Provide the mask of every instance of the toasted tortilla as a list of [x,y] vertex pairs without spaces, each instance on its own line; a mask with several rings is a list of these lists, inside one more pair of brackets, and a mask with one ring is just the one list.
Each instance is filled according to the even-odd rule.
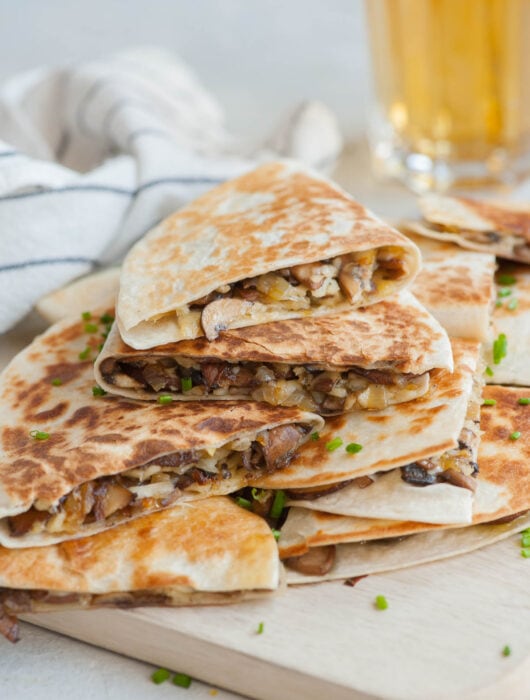
[[[333,316],[283,321],[224,332],[213,342],[203,338],[157,347],[147,352],[133,349],[123,343],[115,323],[95,364],[95,375],[99,384],[109,392],[127,397],[156,400],[160,394],[170,394],[177,400],[252,399],[280,405],[295,405],[327,416],[365,408],[378,408],[415,399],[429,391],[429,371],[435,368],[453,369],[451,345],[445,331],[409,292],[403,291],[394,297],[367,308],[351,310]],[[184,380],[190,383],[184,390]]]
[[[271,162],[237,179],[221,185],[162,222],[133,247],[123,263],[117,309],[117,315],[121,336],[128,345],[139,350],[205,335],[212,341],[221,330],[250,326],[278,320],[325,315],[375,303],[409,285],[420,268],[420,252],[411,241],[370,213],[336,185],[294,162]],[[316,268],[292,268],[317,262],[326,263]],[[308,274],[313,281],[300,282]],[[218,300],[208,297],[215,292]],[[281,270],[286,274],[271,274]]]
[[404,227],[404,231],[420,248],[423,259],[423,267],[411,286],[411,290],[417,298],[442,325],[451,337],[459,337],[482,342],[486,341],[489,337],[495,287],[494,283],[495,263],[494,255],[486,253],[469,252],[452,243],[429,239],[412,233]]
[[421,235],[440,240],[453,242],[468,249],[491,253],[499,257],[513,260],[524,263],[530,263],[530,207],[510,202],[487,202],[461,197],[452,197],[432,194],[420,198],[419,205],[424,220],[420,222],[407,222],[407,227]]
[[[493,327],[485,347],[485,358],[490,370],[486,377],[487,383],[513,385],[530,387],[530,363],[528,354],[530,347],[530,270],[528,266],[505,263],[500,266],[497,276],[497,290],[499,294],[493,314]],[[493,343],[501,334],[505,334],[507,341],[507,354],[496,365],[493,356]],[[502,282],[506,279],[511,282],[511,278],[515,278],[515,283],[507,285]]]
[[[483,434],[479,452],[479,464],[478,487],[473,507],[472,527],[454,529],[449,526],[340,516],[292,507],[282,529],[279,545],[282,558],[301,555],[310,548],[338,543],[336,564],[326,576],[306,576],[294,571],[288,572],[288,582],[297,583],[353,576],[404,567],[466,552],[501,539],[530,525],[530,407],[517,403],[526,394],[522,388],[491,386],[484,389],[484,397],[496,401],[496,405],[483,408],[481,424]],[[522,434],[517,441],[509,437],[515,430]],[[519,515],[511,522],[498,522]],[[400,543],[400,537],[409,537]]]
[[[0,632],[8,633],[15,621],[9,618],[21,613],[57,610],[72,608],[159,606],[174,606],[204,604],[225,604],[261,595],[278,588],[280,568],[276,544],[271,530],[263,519],[239,507],[228,498],[212,497],[146,516],[93,536],[53,545],[14,550],[0,547]],[[12,633],[11,641],[16,641],[16,628]]]
[[[316,440],[312,439],[305,443],[289,466],[277,473],[259,477],[255,485],[263,488],[284,489],[305,488],[342,482],[361,476],[389,470],[443,453],[456,447],[462,430],[477,381],[477,371],[480,367],[479,344],[454,338],[452,342],[455,369],[453,373],[443,370],[433,370],[430,393],[414,401],[370,413],[356,412],[330,418]],[[347,453],[345,447],[351,443],[362,444],[362,450],[354,454]],[[343,445],[331,451],[327,446],[338,437]]]
[[[197,402],[190,406],[177,402],[159,405],[94,394],[93,362],[105,328],[96,313],[91,320],[65,320],[52,327],[14,358],[0,378],[0,396],[5,407],[0,430],[0,543],[10,547],[39,546],[98,532],[127,520],[171,505],[177,500],[187,500],[231,492],[252,481],[261,469],[284,467],[300,443],[324,423],[321,417],[292,408],[273,407],[253,402]],[[245,468],[244,453],[252,463]]]

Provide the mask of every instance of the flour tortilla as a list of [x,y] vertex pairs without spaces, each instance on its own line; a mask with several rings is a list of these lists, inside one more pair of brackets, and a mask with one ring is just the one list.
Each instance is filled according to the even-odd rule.
[[[294,408],[282,408],[251,402],[197,402],[191,406],[176,402],[166,405],[155,405],[104,396],[93,396],[93,362],[104,326],[99,323],[100,314],[94,314],[92,321],[98,328],[98,332],[86,332],[86,320],[65,320],[49,329],[15,358],[0,377],[0,394],[4,408],[0,433],[0,543],[10,547],[40,546],[98,532],[122,522],[172,504],[175,498],[187,500],[231,492],[247,484],[266,465],[262,459],[258,471],[243,468],[240,455],[246,447],[269,452],[269,467],[282,465],[291,455],[279,439],[292,440],[292,449],[324,423],[320,417]],[[128,473],[125,484],[117,478],[118,484],[136,497],[128,505],[102,518],[94,509],[85,521],[76,517],[94,496],[91,487],[116,482],[111,476]],[[14,535],[8,517],[27,513],[33,506],[47,515],[59,508],[57,517],[52,517],[44,530],[40,526]],[[156,483],[164,469],[170,476],[170,482]],[[48,434],[48,439],[37,439],[30,435],[36,430]],[[78,358],[87,346],[91,350],[87,359]],[[178,477],[190,475],[191,482],[186,484]],[[222,475],[216,463],[216,459],[222,459]],[[130,471],[143,468],[151,472],[134,473]],[[256,437],[264,447],[253,446]],[[197,465],[208,473],[193,471]],[[73,500],[61,501],[69,493]],[[62,513],[67,513],[66,522],[62,522]]]
[[239,507],[228,498],[213,497],[145,516],[94,536],[53,545],[14,550],[0,547],[0,632],[7,632],[15,620],[8,618],[19,613],[58,610],[72,608],[115,607],[124,608],[149,605],[170,606],[229,603],[266,594],[278,587],[280,568],[276,544],[271,530],[263,519]]
[[489,338],[495,288],[494,282],[495,258],[492,254],[467,251],[452,243],[435,240],[413,234],[404,227],[404,231],[420,248],[423,260],[423,266],[410,288],[417,298],[443,326],[451,337],[459,337],[482,342]]
[[[357,477],[390,470],[450,450],[456,446],[465,421],[469,403],[474,393],[474,383],[479,367],[479,344],[455,338],[452,342],[455,369],[453,373],[443,370],[433,370],[431,392],[418,400],[376,411],[351,413],[327,419],[325,428],[319,432],[319,439],[306,442],[289,466],[279,472],[258,478],[255,485],[265,488],[282,489],[306,488],[342,482]],[[344,447],[350,443],[362,444],[362,450],[355,454],[348,454]],[[327,449],[326,444],[338,437],[343,441],[343,446],[333,451]]]
[[[326,315],[377,302],[409,285],[420,267],[420,252],[411,241],[373,215],[334,184],[294,162],[267,163],[254,171],[214,189],[161,223],[134,246],[123,263],[117,309],[120,333],[125,342],[138,350],[205,335],[211,340],[220,329],[237,328],[291,318]],[[331,260],[346,254],[360,254],[358,273],[370,270],[372,250],[380,263],[384,254],[404,265],[396,278],[375,272],[375,290],[369,282],[352,302],[341,292],[318,300],[312,292],[313,304],[307,308],[294,307],[284,295],[293,294],[274,286],[270,294],[255,301],[233,299],[230,314],[218,311],[223,317],[206,331],[205,311],[190,310],[189,306],[218,289],[223,295],[228,285],[299,265]],[[213,313],[213,303],[204,307]]]
[[[304,576],[294,571],[288,571],[288,583],[299,583],[372,573],[409,566],[470,551],[508,536],[530,525],[530,438],[530,407],[518,404],[518,399],[526,395],[522,388],[493,386],[485,388],[484,397],[498,402],[493,406],[484,408],[481,423],[484,433],[480,444],[478,486],[473,508],[472,527],[448,529],[447,526],[339,516],[292,507],[279,540],[281,558],[301,555],[311,547],[338,544],[336,566],[323,577]],[[494,522],[520,513],[520,517],[509,523]],[[522,434],[518,440],[510,440],[510,434],[517,430]],[[402,542],[399,537],[409,537]]]
[[[112,393],[133,398],[156,400],[158,395],[170,393],[176,400],[249,399],[263,400],[281,405],[295,405],[325,415],[363,408],[373,408],[414,399],[428,391],[429,377],[424,375],[434,368],[453,369],[451,345],[445,331],[409,292],[404,292],[365,309],[356,309],[332,316],[282,321],[224,332],[211,343],[204,338],[165,345],[146,351],[134,350],[124,343],[116,326],[112,329],[95,364],[95,375],[100,386]],[[353,401],[351,406],[325,391],[312,392],[311,385],[325,379],[343,383]],[[182,392],[181,377],[193,375],[193,387]],[[353,368],[373,372],[364,377],[354,372],[348,389],[348,371]],[[265,380],[260,381],[260,368],[269,370]],[[340,378],[321,375],[326,372],[342,373]],[[221,380],[206,379],[212,373]],[[247,385],[238,386],[240,376]]]
[[406,227],[421,235],[440,240],[453,242],[468,249],[491,253],[499,257],[513,260],[524,263],[530,263],[530,207],[510,202],[487,202],[461,197],[452,197],[433,194],[429,194],[420,199],[419,206],[424,220],[420,222],[407,222]]
[[[485,347],[485,359],[493,374],[486,375],[486,383],[513,385],[530,387],[530,363],[529,359],[530,339],[530,270],[529,266],[504,263],[500,267],[497,277],[497,289],[502,294],[509,290],[509,296],[499,296],[493,314],[493,326]],[[501,333],[507,337],[507,352],[497,365],[494,362],[492,349],[494,341]],[[515,277],[515,284],[502,284],[503,276]]]

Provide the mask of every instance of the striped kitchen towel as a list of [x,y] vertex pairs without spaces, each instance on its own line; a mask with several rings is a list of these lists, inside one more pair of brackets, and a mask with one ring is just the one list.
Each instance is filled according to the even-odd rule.
[[271,138],[263,141],[260,147],[245,152],[224,128],[222,110],[186,66],[171,55],[157,49],[137,49],[100,62],[75,65],[64,69],[40,69],[14,78],[0,89],[0,333],[6,330],[24,316],[41,296],[96,267],[118,261],[132,244],[160,220],[206,190],[253,167],[258,162],[278,155],[298,158],[320,170],[330,169],[342,146],[334,115],[321,103],[311,102],[301,105]]

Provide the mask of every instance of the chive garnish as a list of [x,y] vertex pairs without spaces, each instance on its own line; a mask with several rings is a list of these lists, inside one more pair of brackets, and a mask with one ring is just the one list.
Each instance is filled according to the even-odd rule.
[[258,625],[256,632],[256,634],[263,634],[264,630],[264,622],[260,622]]
[[519,431],[515,431],[510,434],[509,438],[514,441],[517,440],[521,437],[521,433]]
[[92,387],[92,393],[94,397],[103,396],[107,394],[107,393],[104,389],[97,385],[96,385]]
[[516,279],[513,275],[507,274],[501,274],[497,276],[497,282],[502,285],[512,285],[516,283]]
[[497,308],[501,308],[503,306],[503,302],[501,300],[497,299],[495,303],[495,307]]
[[517,298],[513,298],[508,302],[507,307],[510,310],[515,310],[518,306],[518,300]]
[[499,364],[502,359],[506,357],[507,351],[507,338],[505,334],[501,333],[495,340],[493,344],[493,360],[494,364]]
[[86,333],[94,333],[98,332],[98,327],[96,324],[92,323],[86,323],[84,327],[85,334]]
[[105,313],[100,318],[100,322],[107,325],[112,324],[114,320],[114,317],[109,314]]
[[251,491],[252,499],[262,503],[266,501],[269,495],[269,492],[265,489],[261,489],[254,487],[252,487]]
[[164,405],[170,404],[173,400],[172,396],[168,394],[164,394],[159,396],[158,395],[157,401],[159,404]]
[[523,534],[521,539],[521,543],[522,547],[530,547],[530,534]]
[[505,657],[507,657],[511,655],[511,649],[509,645],[506,645],[502,650],[502,655]]
[[159,669],[153,672],[151,676],[152,682],[156,684],[160,684],[168,680],[171,674],[168,670],[163,668],[159,668]]
[[384,610],[388,608],[388,603],[384,595],[377,595],[375,599],[375,607],[380,610]]
[[275,493],[273,502],[269,512],[269,516],[274,519],[276,519],[280,517],[283,511],[285,505],[286,497],[285,491],[281,490],[275,491]]
[[522,397],[518,399],[518,404],[521,405],[530,405],[530,398],[526,398]]
[[274,537],[276,541],[278,541],[281,533],[280,532],[279,530],[272,528],[272,532]]
[[311,437],[311,440],[316,441],[320,439],[320,436],[318,432],[313,432],[310,437]]
[[191,684],[192,680],[190,676],[186,674],[180,673],[175,673],[172,681],[174,685],[185,688],[189,688]]
[[89,321],[92,317],[92,315],[90,311],[84,311],[86,312],[82,312],[81,317],[84,321]]
[[91,347],[90,346],[86,346],[86,347],[83,351],[79,353],[79,356],[78,356],[80,360],[85,360],[89,359],[91,351]]
[[331,452],[334,451],[343,445],[343,440],[339,437],[337,437],[329,441],[325,444],[326,449]]
[[357,443],[351,443],[346,446],[345,450],[350,454],[355,454],[361,451],[363,446]]
[[494,376],[494,373],[491,367],[487,366],[485,369],[485,374],[490,377]]
[[499,298],[503,298],[511,295],[513,290],[503,287],[498,290],[497,294]]
[[182,378],[181,379],[181,386],[183,393],[192,389],[192,378],[190,377],[184,377]]
[[49,433],[41,431],[35,429],[35,430],[30,431],[29,435],[34,439],[39,440],[45,440],[49,439],[50,435]]
[[494,399],[484,399],[482,406],[495,406],[497,403],[498,402]]
[[51,380],[51,384],[54,386],[61,386],[63,382],[62,381],[60,378],[55,378]]
[[525,558],[530,558],[530,548],[525,548],[521,549],[521,556]]
[[245,498],[241,497],[237,497],[236,496],[235,501],[240,507],[250,510],[252,509],[252,505],[251,501]]

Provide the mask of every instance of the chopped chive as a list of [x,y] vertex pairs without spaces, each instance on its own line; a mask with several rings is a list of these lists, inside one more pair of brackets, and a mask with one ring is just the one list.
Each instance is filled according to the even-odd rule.
[[286,497],[285,491],[281,490],[275,491],[275,493],[273,502],[269,512],[269,516],[274,519],[276,519],[280,517],[283,511],[285,505]]
[[96,385],[92,387],[92,393],[94,397],[103,396],[107,394],[107,393],[104,389],[97,385]]
[[363,446],[357,443],[349,443],[345,448],[346,452],[350,454],[355,454],[361,451]]
[[497,299],[495,303],[495,307],[497,308],[501,308],[503,306],[503,302],[501,300]]
[[163,668],[159,668],[159,669],[153,672],[151,676],[152,682],[156,684],[160,684],[168,680],[171,674],[168,670]]
[[172,681],[174,685],[185,688],[189,688],[191,684],[192,680],[190,676],[186,674],[180,673],[175,673]]
[[343,445],[343,440],[339,437],[337,437],[329,441],[325,444],[326,449],[331,452],[334,451]]
[[530,398],[524,398],[522,397],[518,399],[518,404],[521,405],[530,405]]
[[174,398],[170,395],[169,394],[165,394],[158,396],[157,401],[157,402],[162,405],[166,405],[172,403],[173,399]]
[[506,645],[502,650],[502,655],[505,657],[507,657],[511,655],[511,649],[509,645]]
[[182,378],[181,379],[181,386],[183,393],[192,389],[192,378],[190,377],[184,377]]
[[311,440],[316,441],[320,439],[320,436],[318,432],[313,432],[310,437],[311,437]]
[[497,403],[498,402],[494,399],[484,399],[482,405],[485,406],[495,406]]
[[61,386],[63,382],[62,381],[60,378],[55,378],[51,380],[51,384],[54,386]]
[[491,367],[487,366],[485,369],[485,374],[490,377],[494,376],[494,373]]
[[100,318],[100,322],[103,324],[109,325],[113,323],[114,319],[114,317],[107,313],[104,313]]
[[248,499],[241,497],[237,497],[236,496],[235,501],[239,506],[249,510],[253,509],[252,508],[252,503]]
[[501,274],[497,276],[497,282],[502,285],[512,285],[516,283],[516,279],[513,275],[507,274]]
[[376,608],[380,610],[384,610],[388,608],[388,603],[384,595],[377,595],[375,599],[375,604]]
[[256,632],[256,634],[263,634],[264,630],[264,622],[260,622],[258,625]]
[[86,323],[84,327],[85,334],[86,333],[97,333],[98,331],[98,327],[96,324],[92,323]]
[[521,551],[521,556],[525,558],[530,558],[530,548],[522,548]]
[[518,306],[518,300],[517,298],[513,298],[508,302],[507,307],[510,310],[515,310]]
[[91,351],[91,347],[90,346],[86,346],[86,347],[83,351],[79,353],[79,356],[78,356],[80,360],[85,360],[89,359]]
[[521,539],[521,543],[522,547],[530,547],[530,534],[523,534]]
[[510,434],[509,439],[514,441],[519,439],[521,436],[521,435],[520,431],[515,431]]
[[276,541],[278,541],[281,533],[280,532],[279,530],[272,528],[272,532],[274,537]]
[[501,333],[498,337],[493,344],[493,360],[494,364],[499,364],[502,359],[506,357],[507,351],[507,338],[505,334]]
[[86,312],[82,312],[81,317],[84,321],[89,321],[92,317],[92,315],[90,311],[84,311]]
[[269,496],[269,492],[265,489],[261,489],[254,487],[251,490],[252,499],[257,501],[261,503],[265,502],[268,498]]
[[521,531],[521,534],[530,534],[530,527],[528,528],[527,528]]
[[29,435],[34,439],[39,440],[45,440],[49,439],[50,435],[49,433],[41,431],[35,429],[35,430],[30,431]]
[[511,295],[513,290],[503,287],[498,290],[497,294],[499,298],[504,298]]
[[100,344],[99,344],[97,349],[98,351],[98,353],[102,351],[101,350],[103,349],[103,343],[102,343]]

